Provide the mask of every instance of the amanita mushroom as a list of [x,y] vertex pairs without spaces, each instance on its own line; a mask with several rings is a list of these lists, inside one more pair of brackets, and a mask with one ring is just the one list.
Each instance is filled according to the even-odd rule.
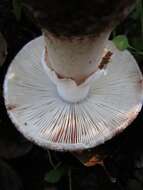
[[38,1],[32,0],[25,1],[27,7],[34,12],[34,15],[43,31],[43,36],[35,39],[28,43],[16,56],[9,68],[5,79],[4,88],[4,92],[5,102],[9,116],[19,131],[27,138],[42,146],[53,149],[63,151],[61,150],[71,151],[87,149],[98,145],[110,139],[125,128],[135,119],[142,107],[142,75],[136,62],[132,55],[126,50],[122,52],[115,47],[112,42],[108,40],[113,27],[129,13],[133,6],[135,0],[122,0],[118,1],[106,0],[84,0],[68,1],[64,0],[60,1],[56,0],[51,1],[47,0]]

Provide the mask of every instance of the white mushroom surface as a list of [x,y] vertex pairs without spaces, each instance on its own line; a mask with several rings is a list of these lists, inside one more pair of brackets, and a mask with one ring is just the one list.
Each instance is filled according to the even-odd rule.
[[81,150],[94,147],[107,141],[127,127],[137,116],[141,109],[142,105],[142,96],[143,92],[142,87],[142,75],[134,58],[127,50],[121,52],[117,49],[110,40],[106,46],[106,48],[113,53],[111,60],[107,67],[107,74],[100,77],[93,82],[87,97],[83,100],[75,103],[64,101],[59,95],[55,84],[50,80],[41,63],[41,58],[44,47],[44,42],[43,37],[39,37],[29,43],[20,51],[12,62],[9,68],[5,79],[4,88],[4,92],[5,102],[9,116],[19,131],[27,138],[44,147],[56,150],[65,151],[70,151]]

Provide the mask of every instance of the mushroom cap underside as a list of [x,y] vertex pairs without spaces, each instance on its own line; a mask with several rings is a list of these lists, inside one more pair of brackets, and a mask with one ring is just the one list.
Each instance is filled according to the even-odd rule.
[[41,64],[41,57],[44,47],[44,42],[43,37],[39,37],[29,43],[20,51],[12,62],[7,73],[4,84],[4,95],[6,107],[9,115],[18,130],[27,138],[44,147],[56,150],[64,151],[70,151],[81,150],[94,147],[107,141],[127,127],[136,117],[140,111],[142,106],[142,75],[136,62],[132,55],[126,50],[122,52],[116,49],[116,48],[110,40],[106,47],[109,50],[113,53],[111,60],[107,68],[107,75],[103,76],[97,80],[93,84],[88,97],[83,101],[76,103],[69,103],[62,100],[59,96],[55,85],[51,82]]

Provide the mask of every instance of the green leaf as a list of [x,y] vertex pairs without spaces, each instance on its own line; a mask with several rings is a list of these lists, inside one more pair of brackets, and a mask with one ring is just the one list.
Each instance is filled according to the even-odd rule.
[[112,40],[118,49],[122,51],[128,48],[129,46],[128,38],[124,35],[119,35],[114,38],[112,39],[114,40]]
[[22,0],[13,0],[13,11],[17,20],[19,21],[21,19],[22,7]]
[[49,171],[45,176],[45,181],[47,181],[49,183],[55,183],[59,182],[62,177],[64,176],[67,171],[67,168],[65,166],[61,166],[57,168]]

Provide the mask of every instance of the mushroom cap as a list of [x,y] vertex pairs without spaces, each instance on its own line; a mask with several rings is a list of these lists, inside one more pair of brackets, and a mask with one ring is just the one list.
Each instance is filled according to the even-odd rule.
[[87,149],[94,147],[107,141],[127,127],[136,117],[140,111],[142,106],[142,93],[143,95],[142,83],[143,77],[135,60],[131,54],[126,50],[121,52],[114,45],[110,40],[105,48],[114,53],[107,68],[107,75],[102,76],[94,82],[87,98],[77,103],[70,103],[62,100],[58,94],[56,87],[49,78],[41,63],[41,57],[44,47],[44,42],[43,37],[39,37],[29,43],[20,51],[12,62],[7,72],[4,84],[4,95],[6,107],[9,115],[16,127],[25,137],[39,145],[48,148],[61,151],[71,151]]

